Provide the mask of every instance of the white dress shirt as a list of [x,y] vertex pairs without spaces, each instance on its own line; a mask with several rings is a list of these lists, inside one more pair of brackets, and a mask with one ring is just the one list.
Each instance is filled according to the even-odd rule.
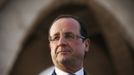
[[[63,71],[56,67],[55,66],[55,71],[57,75],[68,75],[68,73]],[[81,69],[74,73],[76,75],[84,75],[84,71],[82,67]]]

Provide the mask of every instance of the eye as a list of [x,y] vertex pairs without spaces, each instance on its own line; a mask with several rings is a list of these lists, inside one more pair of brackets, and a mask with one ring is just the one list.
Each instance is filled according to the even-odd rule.
[[65,37],[67,39],[74,39],[76,37],[72,34],[66,34]]
[[58,36],[50,36],[49,39],[51,41],[55,41],[59,40],[60,37]]
[[52,39],[54,41],[59,40],[60,37],[58,36],[53,36]]

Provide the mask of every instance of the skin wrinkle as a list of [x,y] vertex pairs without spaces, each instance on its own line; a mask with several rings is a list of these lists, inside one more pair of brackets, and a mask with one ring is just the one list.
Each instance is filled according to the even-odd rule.
[[52,60],[55,66],[61,69],[66,72],[73,73],[77,71],[83,67],[83,62],[85,54],[85,52],[89,51],[88,50],[88,45],[89,45],[86,40],[84,42],[83,40],[79,38],[80,39],[76,39],[72,41],[68,41],[63,37],[63,33],[64,34],[68,32],[70,32],[74,34],[80,35],[80,26],[79,24],[75,19],[71,18],[62,18],[58,20],[53,23],[51,27],[49,32],[50,36],[57,35],[61,36],[60,37],[60,38],[57,43],[50,42],[50,46],[51,52]]

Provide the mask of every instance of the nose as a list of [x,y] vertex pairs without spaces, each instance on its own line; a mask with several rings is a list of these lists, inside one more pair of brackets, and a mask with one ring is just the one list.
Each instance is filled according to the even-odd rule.
[[61,37],[58,42],[58,45],[66,45],[67,43],[66,39],[63,37]]

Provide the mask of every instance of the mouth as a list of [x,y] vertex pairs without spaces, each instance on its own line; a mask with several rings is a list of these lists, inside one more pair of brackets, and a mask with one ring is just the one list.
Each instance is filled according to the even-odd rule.
[[71,52],[72,51],[58,51],[57,54],[67,54]]
[[61,47],[57,47],[56,53],[57,55],[60,54],[64,55],[69,54],[71,53],[71,49],[69,48]]

